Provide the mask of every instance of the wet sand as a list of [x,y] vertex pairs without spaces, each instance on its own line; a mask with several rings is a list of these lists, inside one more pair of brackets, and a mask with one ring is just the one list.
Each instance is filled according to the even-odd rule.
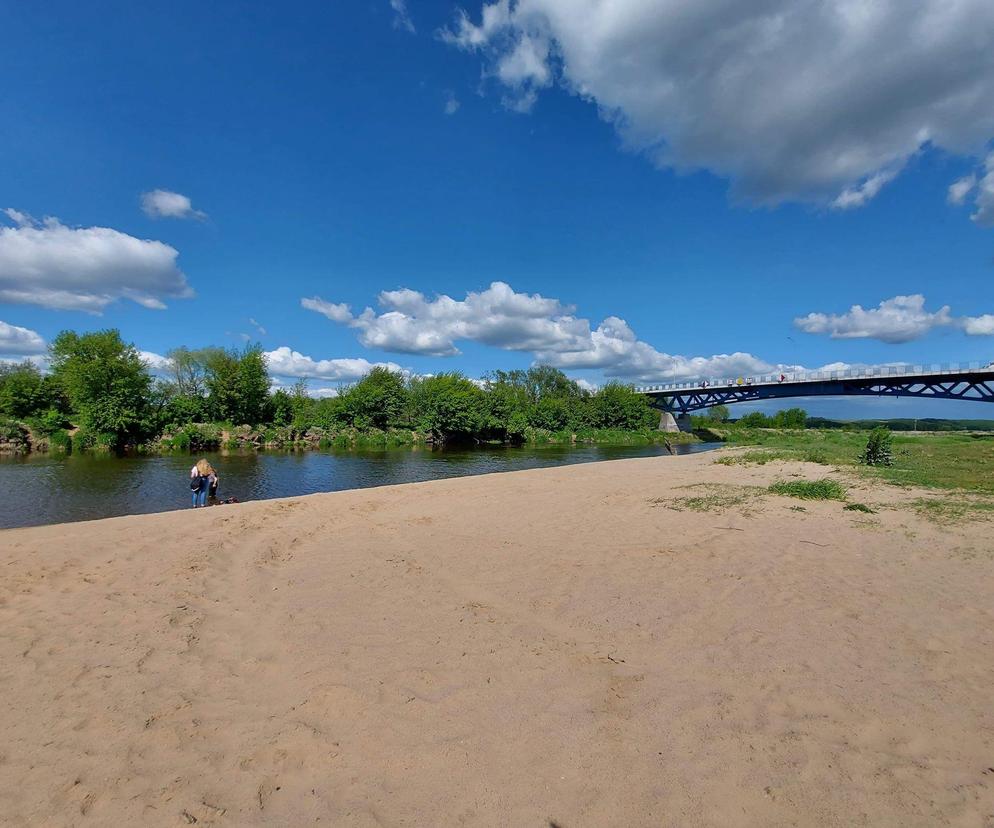
[[[924,520],[907,504],[920,494],[863,482],[852,498],[874,505],[877,515],[845,512],[839,502],[803,502],[750,490],[791,474],[820,478],[826,469],[801,463],[727,468],[709,454],[573,466],[0,532],[0,823],[7,825],[559,825],[974,825],[994,825],[994,547],[990,521],[941,526]],[[740,502],[713,511],[697,511],[687,497]]]

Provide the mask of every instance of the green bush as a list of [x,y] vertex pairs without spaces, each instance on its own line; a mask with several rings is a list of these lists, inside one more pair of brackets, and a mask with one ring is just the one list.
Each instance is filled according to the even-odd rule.
[[68,453],[72,452],[72,439],[66,430],[57,430],[52,432],[48,435],[49,447],[49,451],[56,451]]
[[878,427],[871,432],[864,450],[858,457],[859,463],[869,466],[889,466],[893,465],[892,452],[892,438],[889,430],[883,427]]

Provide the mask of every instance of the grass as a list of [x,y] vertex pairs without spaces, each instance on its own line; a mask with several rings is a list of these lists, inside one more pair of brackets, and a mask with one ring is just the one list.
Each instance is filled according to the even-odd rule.
[[828,456],[822,451],[815,449],[802,450],[794,449],[781,449],[779,450],[759,450],[719,458],[716,463],[724,465],[763,465],[776,461],[800,461],[821,464],[829,464]]
[[889,467],[867,467],[858,464],[857,457],[866,446],[868,432],[827,429],[790,430],[739,428],[732,427],[726,431],[728,445],[755,446],[758,451],[746,453],[741,461],[735,458],[721,458],[720,462],[729,464],[755,462],[749,455],[758,455],[759,461],[768,462],[773,459],[792,460],[806,460],[849,469],[867,477],[879,479],[893,484],[963,490],[977,493],[994,494],[994,435],[954,433],[893,433],[894,464]]
[[959,498],[955,500],[947,499],[920,498],[914,502],[914,508],[920,515],[936,523],[943,524],[952,524],[967,520],[988,520],[994,518],[994,502]]
[[684,488],[700,490],[700,494],[673,499],[657,499],[650,501],[655,505],[662,505],[677,511],[687,510],[701,512],[722,512],[730,508],[742,507],[763,494],[763,490],[758,487],[715,484],[696,484]]
[[836,481],[825,478],[817,481],[798,480],[794,481],[777,481],[769,486],[768,491],[774,494],[784,495],[807,500],[845,500],[847,493],[845,488]]
[[877,513],[872,508],[862,503],[855,502],[849,504],[844,507],[844,511],[852,511],[873,514]]

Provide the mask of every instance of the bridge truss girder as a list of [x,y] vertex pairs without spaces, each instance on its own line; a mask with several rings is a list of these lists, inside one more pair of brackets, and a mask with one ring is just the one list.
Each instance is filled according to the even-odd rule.
[[989,374],[976,377],[965,376],[954,379],[939,377],[931,378],[925,377],[826,381],[806,383],[788,383],[780,385],[742,385],[704,388],[668,395],[653,395],[653,407],[676,414],[686,414],[718,405],[771,399],[822,396],[882,396],[969,400],[981,402],[994,402],[994,377]]

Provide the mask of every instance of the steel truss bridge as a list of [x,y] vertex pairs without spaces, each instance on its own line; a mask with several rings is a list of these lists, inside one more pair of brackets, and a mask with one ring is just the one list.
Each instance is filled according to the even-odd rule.
[[895,365],[766,375],[762,376],[699,380],[691,382],[635,387],[637,392],[650,397],[653,406],[663,412],[683,418],[692,412],[718,405],[781,398],[825,396],[879,396],[969,400],[994,403],[994,363],[955,363],[945,364]]

